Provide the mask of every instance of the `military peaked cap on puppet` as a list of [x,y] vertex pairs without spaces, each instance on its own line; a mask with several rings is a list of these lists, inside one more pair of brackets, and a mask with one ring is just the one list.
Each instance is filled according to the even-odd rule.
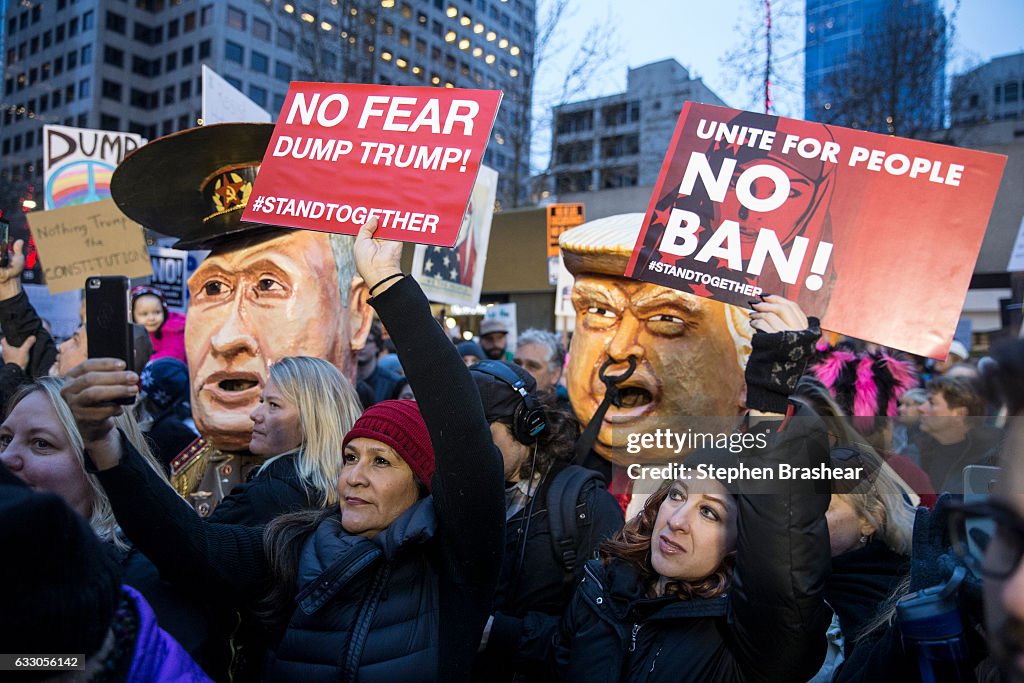
[[591,221],[561,233],[559,242],[565,266],[573,276],[583,273],[603,274],[623,277],[635,243],[638,237],[644,218],[643,213],[629,213],[616,215]]
[[176,248],[207,247],[224,237],[276,229],[266,225],[241,222],[241,215],[252,191],[254,181],[274,129],[273,124],[247,123],[224,123],[208,125],[179,132],[155,140],[135,150],[120,163],[110,180],[111,195],[123,213],[146,228],[179,238]]

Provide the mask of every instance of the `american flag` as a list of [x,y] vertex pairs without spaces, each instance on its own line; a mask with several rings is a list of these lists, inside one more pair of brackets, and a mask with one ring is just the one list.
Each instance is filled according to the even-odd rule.
[[456,284],[472,287],[476,261],[476,252],[474,240],[474,232],[471,227],[466,238],[460,246],[454,247],[427,246],[425,253],[423,270],[426,275]]

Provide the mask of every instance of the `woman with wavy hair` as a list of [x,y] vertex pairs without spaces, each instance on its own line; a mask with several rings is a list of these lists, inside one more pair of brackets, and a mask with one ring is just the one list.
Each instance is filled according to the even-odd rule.
[[[207,628],[193,590],[179,590],[162,581],[154,565],[127,541],[121,533],[110,500],[95,473],[87,469],[84,441],[69,407],[60,393],[65,381],[52,377],[42,377],[19,388],[9,401],[6,418],[0,426],[0,462],[15,476],[35,491],[56,494],[87,522],[98,538],[108,545],[123,574],[122,582],[138,590],[152,607],[162,628],[172,635],[190,655],[202,664],[209,657]],[[161,467],[153,455],[131,412],[127,410],[113,419],[114,424],[140,455],[140,463],[169,494],[174,495]]]
[[571,682],[805,681],[818,669],[825,650],[824,632],[830,617],[821,595],[829,564],[827,531],[824,518],[829,496],[818,481],[747,476],[729,481],[726,468],[783,472],[782,466],[818,468],[828,462],[825,426],[808,408],[787,401],[821,331],[792,302],[776,298],[754,306],[752,352],[746,370],[748,417],[740,429],[746,440],[743,454],[707,449],[688,456],[676,480],[665,482],[646,502],[641,513],[600,548],[600,559],[587,563],[584,578],[562,620],[554,658],[562,679]]
[[[95,476],[86,471],[84,444],[68,405],[61,396],[62,379],[54,377],[41,377],[17,389],[8,403],[5,420],[0,426],[0,461],[16,476],[35,490],[52,492],[62,497],[69,506],[86,519],[98,537],[122,551],[128,551],[129,545],[119,535],[116,521],[108,497]],[[128,411],[114,419],[116,424],[142,455],[145,464],[164,476],[133,416]]]

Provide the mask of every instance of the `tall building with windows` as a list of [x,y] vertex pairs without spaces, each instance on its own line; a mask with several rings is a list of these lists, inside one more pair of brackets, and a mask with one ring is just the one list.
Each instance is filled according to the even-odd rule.
[[[0,180],[40,180],[42,169],[42,126],[46,123],[135,132],[151,139],[197,125],[201,115],[201,66],[205,63],[276,118],[292,80],[366,82],[386,84],[498,89],[506,93],[484,162],[499,170],[505,182],[499,189],[506,198],[514,191],[509,184],[516,166],[508,141],[517,139],[517,126],[528,125],[535,30],[536,0],[20,0],[8,3],[3,22],[3,96],[0,100]],[[527,178],[525,157],[518,170]]]
[[915,135],[943,127],[945,108],[946,21],[938,0],[806,0],[805,119],[899,135]]
[[689,101],[724,106],[724,102],[699,79],[690,78],[689,71],[672,58],[628,70],[626,92],[554,107],[553,115],[552,149],[550,164],[551,191],[558,195],[625,187],[654,185],[684,102]]

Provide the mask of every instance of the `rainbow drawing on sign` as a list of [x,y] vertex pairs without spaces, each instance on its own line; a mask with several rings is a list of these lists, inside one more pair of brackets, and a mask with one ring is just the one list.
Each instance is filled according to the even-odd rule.
[[51,175],[46,185],[46,194],[47,206],[51,209],[97,201],[110,197],[110,180],[115,167],[111,164],[95,160],[79,160],[57,168]]

